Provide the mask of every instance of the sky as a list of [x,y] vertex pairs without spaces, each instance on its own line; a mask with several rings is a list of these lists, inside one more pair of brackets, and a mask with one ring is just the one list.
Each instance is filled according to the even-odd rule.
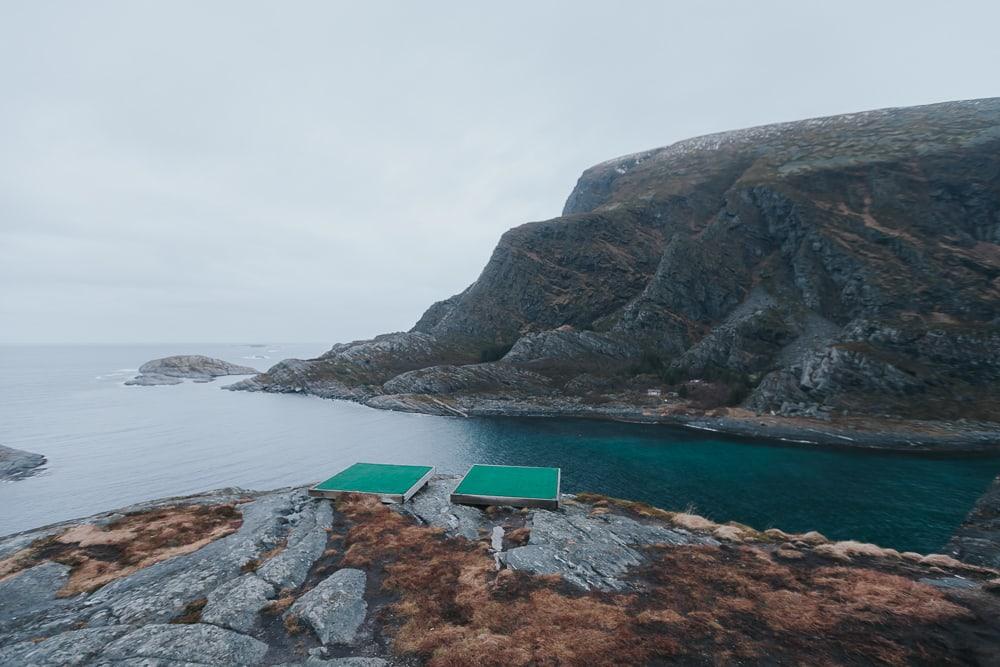
[[994,2],[583,2],[197,2],[0,0],[0,343],[341,342],[410,328],[429,304],[458,292],[476,279],[502,232],[519,224],[556,217],[580,173],[589,166],[613,157],[716,131],[860,110],[1000,95],[999,5]]

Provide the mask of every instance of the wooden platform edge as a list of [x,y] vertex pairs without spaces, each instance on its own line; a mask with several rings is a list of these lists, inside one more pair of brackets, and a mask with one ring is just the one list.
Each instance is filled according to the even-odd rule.
[[431,466],[429,470],[406,491],[402,494],[384,494],[369,492],[328,489],[319,489],[317,484],[307,490],[309,496],[318,498],[335,499],[343,495],[352,494],[375,496],[379,498],[381,502],[388,504],[401,504],[406,502],[428,483],[435,471],[435,467]]
[[404,492],[401,503],[409,500],[426,485],[434,475],[436,468],[435,466],[431,466],[427,473],[419,479],[415,483],[405,494]]
[[484,506],[491,505],[534,508],[554,510],[558,510],[560,505],[559,494],[553,499],[510,497],[475,495],[451,493],[450,500],[454,504],[477,505]]

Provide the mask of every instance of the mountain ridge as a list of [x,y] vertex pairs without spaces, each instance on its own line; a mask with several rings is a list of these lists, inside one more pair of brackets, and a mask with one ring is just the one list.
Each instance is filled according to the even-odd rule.
[[[478,279],[462,292],[432,305],[410,331],[335,346],[316,360],[281,363],[233,389],[303,392],[362,401],[374,407],[465,414],[509,413],[576,414],[669,421],[711,417],[742,419],[765,415],[810,422],[810,429],[878,428],[877,420],[908,420],[916,433],[948,427],[955,439],[971,427],[978,442],[999,432],[1000,361],[990,350],[1000,349],[1000,97],[856,113],[712,134],[600,163],[583,172],[559,217],[518,226],[504,233]],[[650,401],[649,388],[662,394]]]

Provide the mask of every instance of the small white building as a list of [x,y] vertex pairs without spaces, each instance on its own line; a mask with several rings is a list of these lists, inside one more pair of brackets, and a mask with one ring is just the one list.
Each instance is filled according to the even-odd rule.
[[646,390],[646,395],[652,397],[657,397],[661,396],[661,389],[657,388],[651,388]]

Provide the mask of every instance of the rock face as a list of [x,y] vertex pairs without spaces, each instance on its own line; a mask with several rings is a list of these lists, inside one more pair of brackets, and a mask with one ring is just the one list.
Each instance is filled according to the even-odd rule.
[[947,552],[960,560],[977,565],[1000,569],[1000,476],[994,481],[984,495],[979,499],[966,519],[953,536],[948,545]]
[[[304,489],[284,490],[256,495],[232,488],[199,496],[145,503],[105,514],[0,539],[0,665],[120,664],[191,664],[260,665],[270,648],[259,626],[270,617],[260,613],[281,594],[300,588],[327,546],[333,516],[330,501],[310,499]],[[60,593],[69,580],[71,566],[47,560],[24,570],[16,571],[17,554],[78,524],[106,525],[117,517],[193,504],[213,506],[239,503],[242,521],[237,531],[191,552],[152,564],[89,592],[66,597]],[[193,604],[200,611],[179,624]],[[278,650],[274,663],[289,660]],[[4,568],[16,568],[11,575]]]
[[637,549],[642,546],[655,544],[680,545],[703,544],[715,545],[719,542],[711,538],[694,535],[687,531],[652,523],[642,523],[632,518],[616,514],[591,516],[587,506],[568,505],[563,512],[535,512],[530,525],[531,532],[528,544],[508,550],[501,555],[501,561],[512,569],[529,571],[538,574],[559,574],[566,580],[586,589],[619,590],[626,587],[622,577],[629,568],[641,564],[645,559]]
[[361,570],[344,568],[328,577],[296,601],[286,613],[286,617],[297,617],[308,623],[322,644],[354,644],[358,631],[365,618],[368,609],[365,597],[366,574]]
[[268,645],[256,639],[211,625],[198,623],[186,625],[148,625],[127,634],[110,643],[101,653],[102,660],[113,662],[135,660],[134,664],[148,664],[152,661],[163,661],[167,664],[204,664],[240,666],[261,664],[268,650]]
[[34,474],[38,468],[44,465],[47,461],[46,456],[0,445],[0,481],[7,480],[17,480]]
[[254,574],[248,573],[219,587],[209,594],[207,604],[203,610],[201,617],[202,621],[241,632],[249,632],[258,620],[258,614],[276,595],[276,590],[273,586]]
[[[411,331],[336,346],[317,360],[288,360],[231,388],[309,394],[362,401],[374,406],[442,413],[441,403],[475,414],[478,406],[541,401],[555,396],[599,406],[613,396],[633,405],[642,386],[667,385],[680,395],[669,407],[690,413],[738,403],[754,412],[826,420],[850,416],[977,424],[980,430],[1000,432],[1000,204],[1000,97],[850,114],[709,135],[599,164],[582,174],[560,218],[523,225],[504,234],[478,280],[461,293],[431,306]],[[685,400],[684,382],[713,382],[715,389]]]
[[149,386],[178,384],[187,378],[197,382],[211,382],[217,377],[231,375],[255,375],[258,371],[254,368],[232,364],[225,361],[200,355],[177,355],[154,360],[144,363],[139,369],[140,374],[134,378],[125,382],[126,385]]

